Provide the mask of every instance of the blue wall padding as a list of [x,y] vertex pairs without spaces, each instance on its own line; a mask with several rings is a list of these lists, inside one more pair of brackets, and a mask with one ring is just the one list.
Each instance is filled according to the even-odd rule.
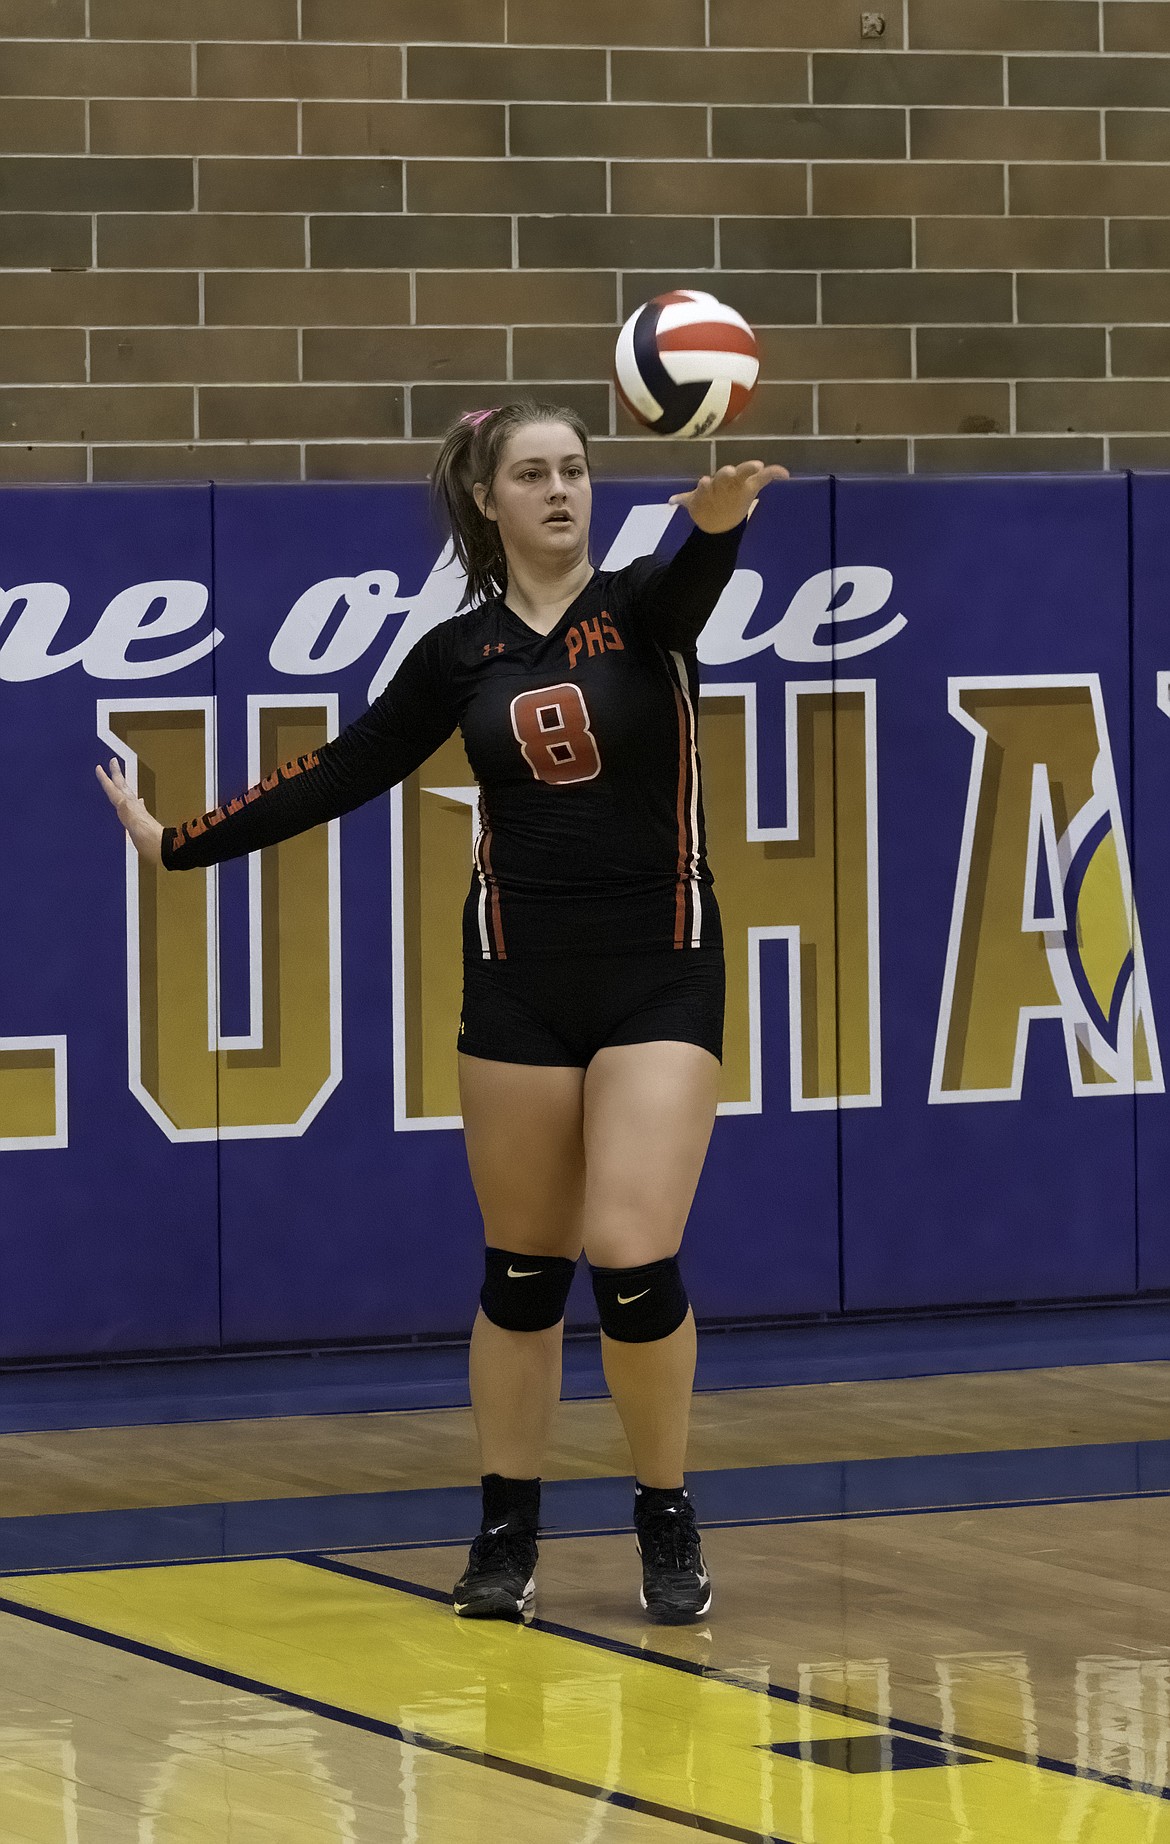
[[[173,1142],[150,1116],[128,1083],[126,867],[121,836],[93,778],[98,700],[217,699],[219,793],[245,786],[248,695],[338,696],[342,724],[364,709],[372,677],[403,617],[397,609],[352,662],[324,673],[278,671],[268,651],[289,610],[313,584],[356,577],[409,603],[431,577],[440,549],[419,484],[9,489],[0,491],[0,688],[7,790],[0,904],[0,1038],[68,1036],[68,1145],[0,1148],[0,1360],[467,1332],[478,1292],[482,1232],[457,1129],[395,1130],[392,844],[389,802],[378,801],[341,822],[342,1080],[301,1135]],[[1074,1094],[1060,1015],[1033,1021],[1017,1098],[931,1101],[931,1081],[975,742],[947,707],[951,680],[1092,681],[1098,690],[1144,944],[1148,1035],[1170,1028],[1170,718],[1158,703],[1158,672],[1170,673],[1170,476],[802,480],[770,491],[747,531],[739,566],[762,579],[760,602],[727,656],[703,662],[704,686],[747,688],[757,710],[758,826],[782,828],[789,815],[789,687],[844,679],[867,686],[876,711],[881,1100],[843,1108],[792,1105],[788,945],[766,939],[759,955],[759,1106],[718,1121],[685,1241],[685,1275],[699,1315],[710,1319],[1112,1296],[1170,1287],[1170,1135],[1162,1086],[1115,1075],[1094,1094]],[[219,629],[225,638],[200,662],[163,675],[107,678],[69,659],[117,593],[133,584],[178,578],[208,585],[209,613],[186,635],[130,649],[143,662]],[[247,1018],[247,870],[235,864],[221,872],[222,1026],[242,1032]],[[887,570],[889,597],[870,619],[810,625],[799,609],[825,571]],[[664,507],[672,486],[644,481],[597,488],[594,559],[601,561],[632,508]],[[62,584],[70,606],[35,677],[21,585]],[[686,516],[661,513],[664,551],[677,544]],[[1073,934],[1105,886],[1088,878]],[[1097,958],[1086,972],[1071,949],[1071,977],[1108,981]],[[587,1290],[576,1290],[569,1317],[592,1318]],[[1108,1004],[1125,1005],[1124,967]]]

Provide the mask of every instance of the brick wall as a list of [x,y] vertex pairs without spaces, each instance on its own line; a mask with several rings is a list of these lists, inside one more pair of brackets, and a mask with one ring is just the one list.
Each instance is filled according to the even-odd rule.
[[[764,453],[802,471],[1079,468],[1170,463],[1170,0],[879,0],[882,36],[867,36],[853,0],[323,0],[0,0],[0,479],[324,478],[422,475],[450,416],[526,386],[577,405],[599,436],[607,470],[689,470],[701,460]],[[616,326],[651,292],[687,283],[717,291],[761,329],[765,380],[748,415],[715,447],[641,440],[616,406],[608,376]]]

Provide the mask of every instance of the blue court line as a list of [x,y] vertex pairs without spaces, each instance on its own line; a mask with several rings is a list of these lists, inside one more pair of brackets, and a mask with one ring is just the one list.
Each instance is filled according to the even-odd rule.
[[[0,1518],[0,1574],[141,1565],[309,1552],[426,1547],[466,1543],[480,1522],[479,1486],[467,1486]],[[812,1521],[1170,1495],[1170,1441],[1137,1442],[710,1470],[689,1475],[699,1520],[710,1525]],[[632,1529],[632,1480],[607,1477],[543,1484],[542,1528],[548,1536],[623,1532]]]
[[[425,1341],[348,1350],[273,1351],[0,1368],[0,1433],[299,1415],[378,1412],[464,1406],[468,1403],[466,1342]],[[703,1391],[1123,1362],[1163,1361],[1170,1358],[1170,1299],[1152,1297],[1138,1300],[908,1313],[816,1316],[764,1324],[700,1324],[696,1386]],[[565,1342],[565,1397],[579,1399],[606,1395],[595,1334],[572,1330]]]
[[795,1844],[795,1840],[751,1831],[643,1798],[402,1727],[238,1673],[62,1616],[0,1598],[0,1612],[152,1662],[168,1666],[219,1685],[260,1696],[279,1704],[406,1745],[572,1793],[594,1801],[670,1821],[688,1829],[741,1844]]

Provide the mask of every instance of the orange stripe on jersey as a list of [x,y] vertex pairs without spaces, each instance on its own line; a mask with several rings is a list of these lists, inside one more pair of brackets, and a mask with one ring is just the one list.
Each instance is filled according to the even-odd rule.
[[757,351],[756,342],[748,329],[721,322],[701,322],[658,331],[655,336],[659,351],[689,351],[706,350],[744,354],[755,358]]
[[677,873],[675,930],[674,947],[679,950],[684,946],[685,936],[686,883],[685,878],[688,855],[685,796],[688,752],[687,714],[679,687],[672,677],[672,681],[679,723],[679,772],[677,796],[677,811],[679,850]]
[[481,852],[484,872],[487,880],[489,893],[489,914],[491,919],[493,943],[498,961],[507,958],[503,935],[499,904],[498,887],[492,872],[490,850],[491,833],[489,827],[485,825],[481,837]]

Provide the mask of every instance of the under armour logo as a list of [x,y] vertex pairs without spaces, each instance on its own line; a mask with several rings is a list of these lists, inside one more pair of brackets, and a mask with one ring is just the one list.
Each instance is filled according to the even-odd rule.
[[482,656],[485,658],[489,657],[493,652],[498,655],[504,651],[506,643],[488,643],[483,647]]

